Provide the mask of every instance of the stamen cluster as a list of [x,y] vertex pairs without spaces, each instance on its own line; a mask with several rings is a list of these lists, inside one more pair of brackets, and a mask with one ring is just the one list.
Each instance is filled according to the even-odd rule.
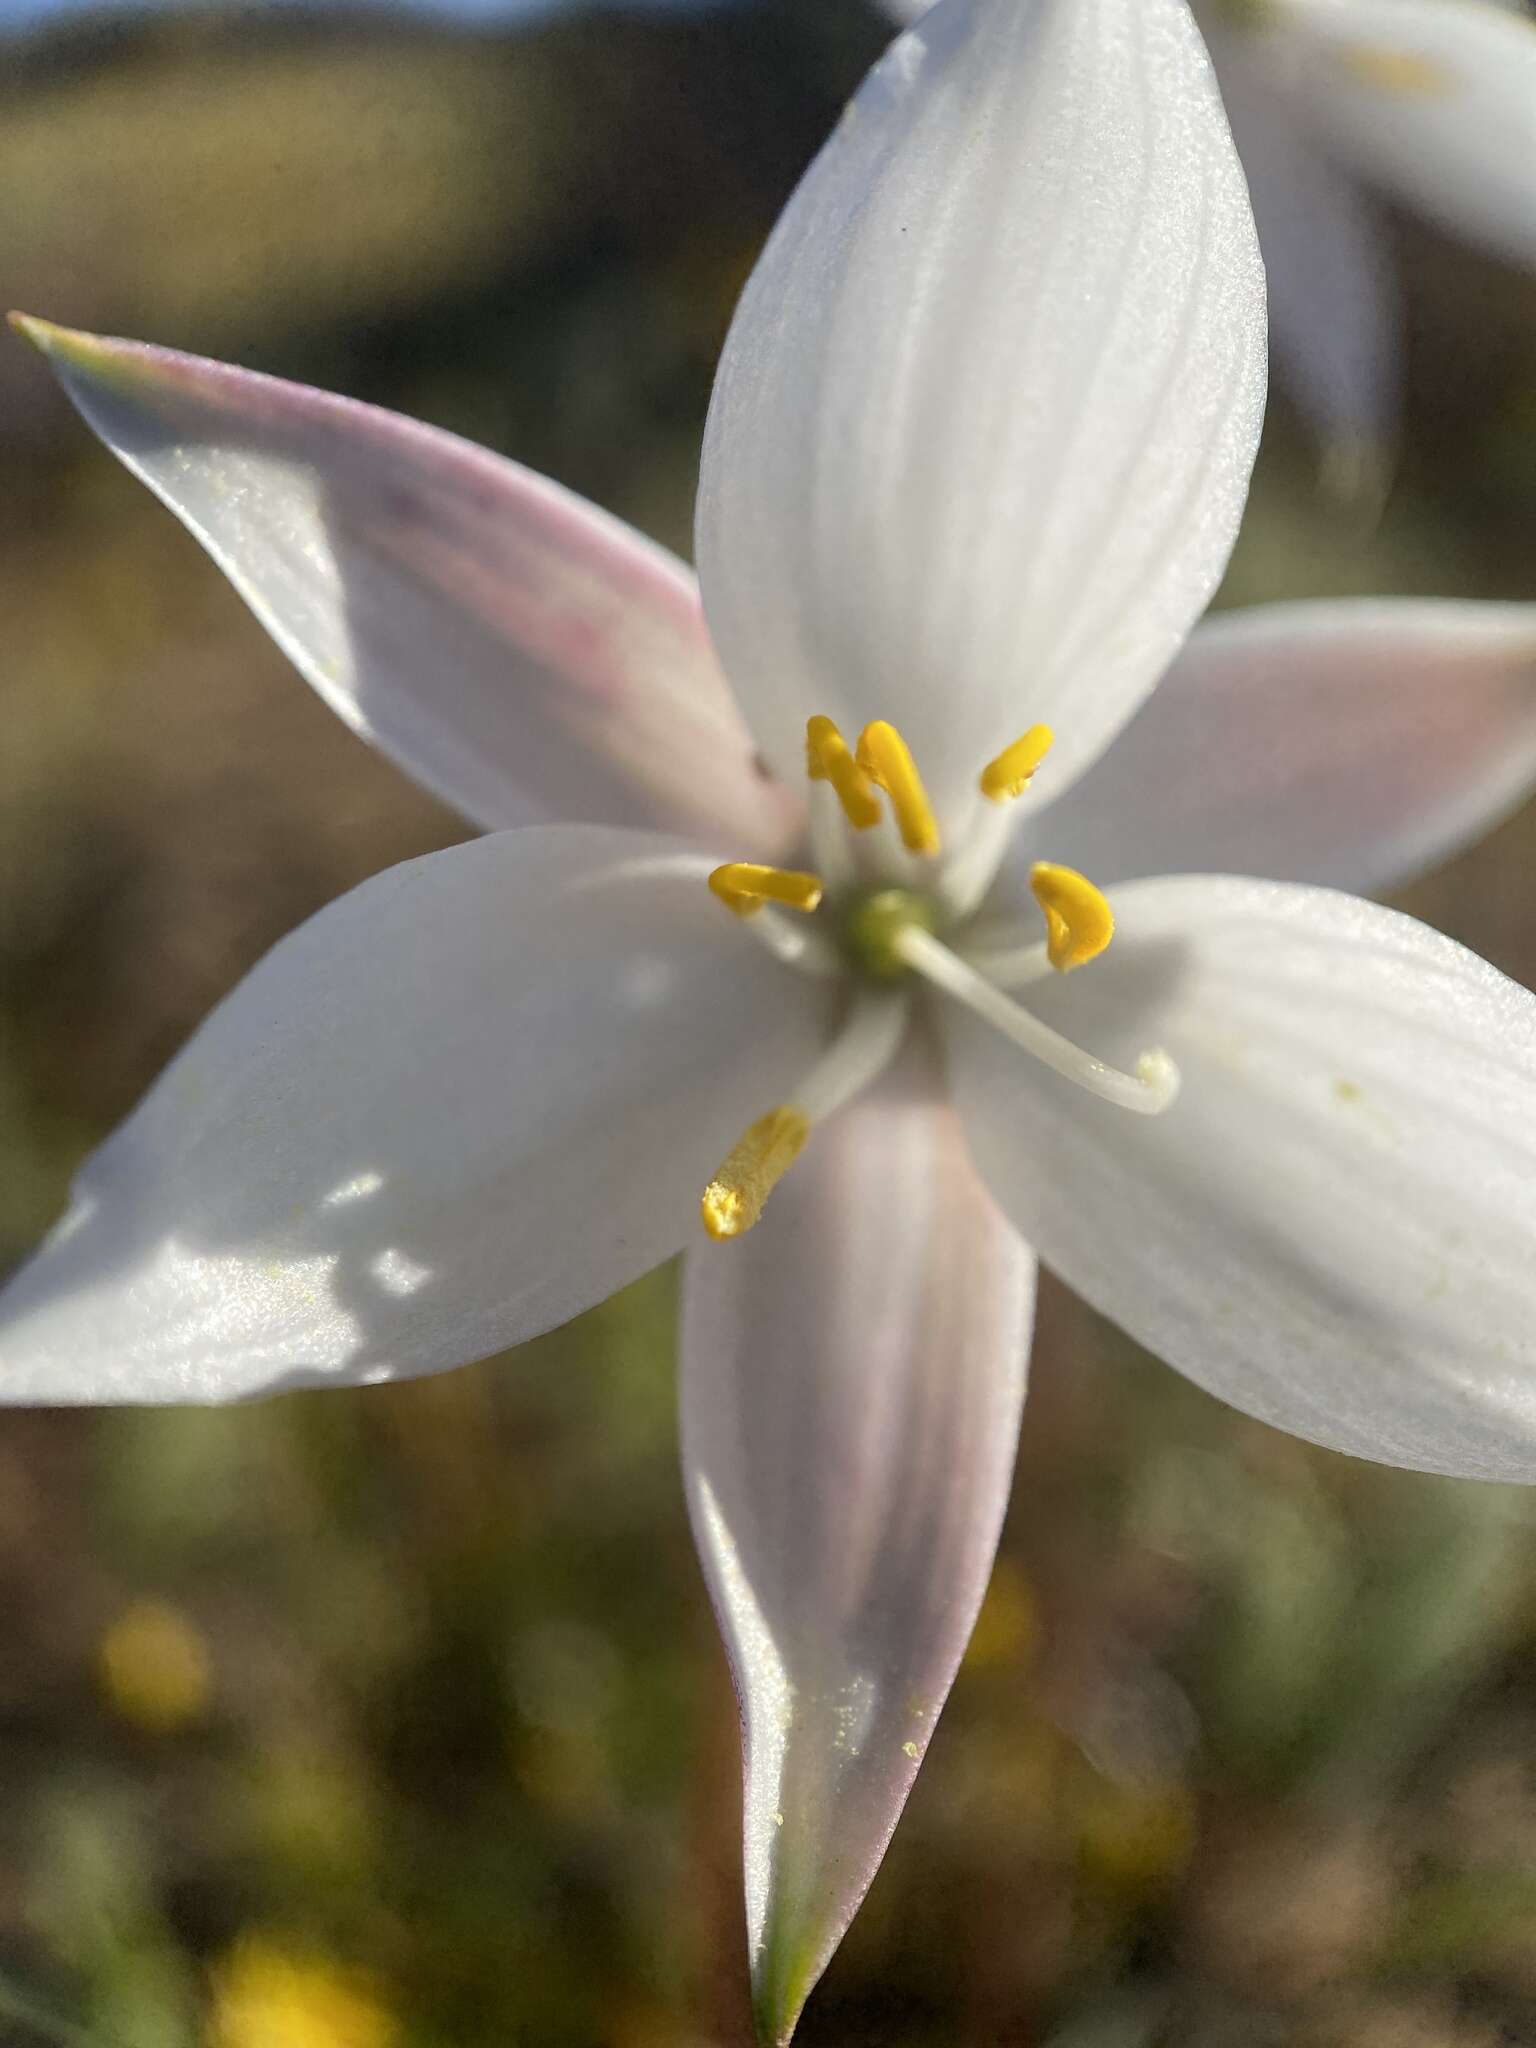
[[[942,831],[913,754],[894,724],[874,720],[851,749],[833,719],[815,715],[806,726],[806,774],[831,792],[844,823],[858,836],[885,824],[884,796],[901,850],[889,844],[875,862],[853,858],[835,888],[816,872],[740,862],[725,863],[708,876],[712,892],[790,964],[812,973],[851,973],[860,989],[831,1048],[802,1083],[795,1101],[772,1109],[748,1128],[705,1191],[700,1208],[707,1232],[718,1239],[737,1237],[758,1221],[769,1192],[801,1151],[813,1126],[870,1082],[892,1057],[907,1026],[912,979],[923,980],[976,1012],[1055,1071],[1105,1099],[1144,1113],[1166,1109],[1176,1092],[1177,1072],[1165,1053],[1147,1052],[1130,1076],[1091,1057],[1011,1000],[1003,990],[1086,965],[1105,950],[1114,934],[1114,916],[1103,893],[1077,870],[1042,861],[1030,868],[1031,888],[1046,923],[1045,938],[977,951],[964,945],[963,934],[1005,851],[1009,831],[986,823],[941,867]],[[1054,742],[1050,728],[1036,724],[987,764],[977,778],[980,795],[999,810],[1023,794]],[[836,932],[798,931],[779,914],[786,909],[811,918],[827,904]],[[893,860],[907,869],[899,882],[887,872]]]

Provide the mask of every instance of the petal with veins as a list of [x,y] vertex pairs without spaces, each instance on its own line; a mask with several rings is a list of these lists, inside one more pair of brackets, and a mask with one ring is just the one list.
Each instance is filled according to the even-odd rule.
[[784,2041],[866,1890],[902,1809],[971,1628],[991,1565],[1013,1467],[1033,1298],[1033,1261],[975,1177],[954,1113],[918,1092],[894,1076],[818,1131],[750,1236],[728,1247],[700,1246],[687,1260],[683,1320],[682,1436],[692,1519],[741,1698],[746,1765],[745,1874],[755,1995],[763,2039]]
[[951,1075],[977,1163],[1016,1224],[1071,1286],[1150,1349],[1235,1406],[1303,1437],[1376,1461],[1471,1477],[1536,1481],[1536,998],[1466,950],[1405,916],[1332,892],[1239,878],[1144,880],[1116,892],[1117,942],[1092,968],[1029,995],[1044,1017],[1104,1058],[1124,1061],[1150,1043],[1168,1047],[1184,1076],[1179,1101],[1161,1118],[1130,1118],[1019,1059],[961,1013],[950,1019]]
[[1273,11],[1276,66],[1338,155],[1382,188],[1448,230],[1510,260],[1536,264],[1536,23],[1527,13],[1474,0],[1280,0]]
[[558,1324],[673,1253],[697,1230],[699,1190],[746,1120],[783,1094],[818,1051],[825,997],[746,938],[706,892],[707,858],[656,836],[588,827],[547,827],[493,836],[387,870],[284,939],[208,1019],[125,1124],[85,1166],[64,1223],[0,1298],[0,1399],[14,1403],[216,1401],[301,1385],[409,1376],[465,1363]]
[[200,540],[308,681],[346,722],[476,823],[488,829],[545,820],[655,826],[690,833],[743,853],[780,851],[794,838],[801,802],[754,767],[752,744],[717,667],[690,571],[664,550],[560,486],[454,436],[368,405],[192,356],[25,321],[22,327],[44,352],[88,423]]
[[741,301],[722,359],[705,440],[697,540],[704,601],[723,658],[771,761],[790,775],[811,713],[828,713],[849,733],[883,717],[903,731],[945,824],[969,812],[980,767],[1033,722],[1052,725],[1058,746],[1023,804],[1057,791],[1097,755],[1155,682],[1210,594],[1235,535],[1260,422],[1264,377],[1263,283],[1248,201],[1206,56],[1181,0],[943,0],[886,52],[786,209]]
[[1102,881],[1204,869],[1378,892],[1397,886],[1490,829],[1536,784],[1536,605],[1372,599],[1272,605],[1213,616],[1197,629],[1152,700],[1064,803],[1026,826],[1009,861],[1021,897],[1031,860],[1047,857],[1080,868]]
[[1250,191],[1268,285],[1270,337],[1276,368],[1325,443],[1331,472],[1362,485],[1380,478],[1395,434],[1400,397],[1403,316],[1383,227],[1352,176],[1334,164],[1305,119],[1305,102],[1278,94],[1253,38],[1217,26],[1206,35]]

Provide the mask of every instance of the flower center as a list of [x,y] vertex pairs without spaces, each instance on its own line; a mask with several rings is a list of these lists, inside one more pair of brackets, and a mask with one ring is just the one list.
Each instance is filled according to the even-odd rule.
[[[801,1152],[812,1128],[875,1078],[898,1050],[908,1017],[915,979],[960,1002],[1050,1068],[1102,1099],[1145,1115],[1168,1108],[1177,1090],[1177,1070],[1164,1052],[1146,1051],[1129,1074],[1096,1059],[1011,999],[1005,991],[1088,964],[1106,949],[1114,933],[1114,916],[1103,893],[1076,870],[1040,861],[1030,869],[1030,885],[1045,922],[1045,937],[966,944],[966,926],[1005,848],[1010,826],[1000,815],[1027,788],[1053,742],[1049,727],[1034,726],[982,768],[977,788],[989,807],[942,869],[940,825],[911,751],[893,724],[875,720],[851,749],[830,717],[807,722],[806,773],[835,806],[833,834],[813,828],[815,842],[838,866],[827,874],[740,862],[726,863],[709,874],[710,890],[786,961],[818,974],[853,973],[858,991],[834,1042],[787,1102],[752,1123],[705,1190],[700,1207],[706,1230],[718,1240],[738,1236],[755,1224],[774,1185]],[[849,851],[836,830],[844,824],[856,835],[885,834],[873,861]],[[892,883],[888,869],[905,863],[907,880]]]
[[843,941],[846,954],[857,969],[874,981],[898,981],[913,971],[901,948],[902,935],[911,928],[933,933],[938,925],[937,908],[930,897],[909,889],[889,888],[856,897],[847,911],[843,923]]

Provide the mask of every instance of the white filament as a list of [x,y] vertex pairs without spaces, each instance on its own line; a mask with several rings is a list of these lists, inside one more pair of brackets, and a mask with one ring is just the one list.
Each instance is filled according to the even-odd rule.
[[813,928],[801,913],[788,914],[771,904],[762,904],[741,922],[780,961],[802,972],[815,976],[834,976],[846,972],[846,964],[826,934]]
[[947,862],[941,884],[941,894],[950,918],[963,922],[978,908],[995,878],[1019,822],[1019,809],[1015,802],[998,803],[978,797],[972,816],[951,859]]
[[958,950],[964,960],[997,988],[1014,989],[1049,979],[1057,970],[1051,964],[1047,940],[1040,939],[1008,944],[967,944]]
[[893,938],[893,948],[907,964],[1057,1073],[1105,1101],[1141,1114],[1158,1114],[1170,1106],[1178,1090],[1178,1070],[1166,1052],[1155,1048],[1142,1053],[1132,1076],[1093,1057],[1018,1005],[975,968],[922,928],[908,925]]
[[832,1114],[878,1076],[897,1053],[907,1022],[911,1004],[906,994],[865,989],[856,996],[838,1036],[796,1089],[791,1102],[813,1124]]
[[881,793],[882,816],[875,825],[852,834],[854,856],[858,872],[872,886],[893,887],[920,891],[933,881],[932,856],[914,853],[905,846],[887,798]]

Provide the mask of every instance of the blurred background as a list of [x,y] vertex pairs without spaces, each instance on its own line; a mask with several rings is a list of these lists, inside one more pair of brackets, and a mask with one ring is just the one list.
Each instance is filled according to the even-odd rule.
[[[233,1412],[5,1413],[0,1420],[0,2042],[7,2048],[737,2048],[745,2033],[735,1710],[687,1535],[674,1444],[672,1277],[665,1273],[520,1354],[415,1386],[301,1395]],[[1518,1491],[1409,1477],[1313,1451],[1218,1407],[1047,1284],[1014,1506],[979,1631],[888,1862],[803,2024],[804,2044],[1012,2044],[1059,2048],[1482,2048],[1536,2042],[1536,1503]],[[0,10],[0,277],[7,302],[63,321],[214,354],[401,408],[517,455],[686,550],[701,415],[732,301],[772,217],[886,33],[857,0],[748,0],[711,10],[178,8],[62,16],[24,0]],[[358,879],[465,829],[350,736],[307,692],[189,539],[90,439],[20,342],[0,347],[0,1158],[0,1265],[21,1257],[59,1208],[73,1164],[122,1114],[215,999],[286,929]],[[1328,496],[1298,421],[1277,403],[1224,601],[1365,591],[1536,598],[1536,284],[1398,221],[1411,324],[1411,392],[1396,485],[1380,512]],[[1404,900],[1523,980],[1536,976],[1535,810]]]

